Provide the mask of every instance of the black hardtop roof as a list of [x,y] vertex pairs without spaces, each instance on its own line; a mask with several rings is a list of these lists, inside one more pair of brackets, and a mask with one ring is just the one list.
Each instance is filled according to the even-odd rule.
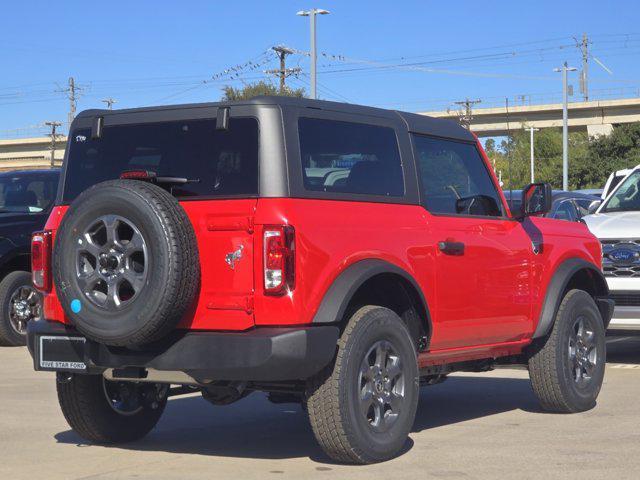
[[238,105],[273,106],[299,108],[310,108],[359,115],[363,115],[394,119],[401,118],[410,132],[427,134],[466,141],[475,141],[473,134],[453,120],[435,118],[413,113],[385,109],[353,104],[303,98],[276,96],[258,96],[247,100],[228,102],[218,102],[157,106],[113,110],[101,109],[83,110],[76,118],[118,115],[122,114],[192,109],[201,108],[212,108]]

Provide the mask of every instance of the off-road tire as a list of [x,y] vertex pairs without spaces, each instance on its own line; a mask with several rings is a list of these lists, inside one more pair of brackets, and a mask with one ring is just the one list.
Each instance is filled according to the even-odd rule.
[[[398,315],[386,308],[374,306],[365,306],[355,312],[348,322],[338,342],[338,351],[335,361],[318,374],[309,380],[307,388],[306,405],[311,425],[317,441],[328,456],[336,461],[345,463],[368,464],[387,460],[397,455],[404,446],[415,419],[419,393],[419,378],[415,349],[407,328]],[[358,375],[362,362],[371,346],[380,341],[391,342],[401,359],[402,371],[404,376],[405,398],[397,419],[389,431],[382,433],[372,431],[358,409],[357,399],[359,394]]]
[[[12,294],[19,288],[24,286],[31,287],[31,273],[24,271],[14,271],[6,275],[0,283],[0,346],[22,346],[26,345],[26,334],[22,335],[11,325],[9,312],[11,307],[10,303]],[[41,298],[40,294],[36,292],[39,301],[41,304]]]
[[57,389],[58,399],[64,416],[71,428],[84,439],[94,443],[104,444],[123,443],[137,440],[148,434],[155,426],[159,420],[166,406],[166,398],[154,407],[147,405],[140,411],[133,414],[123,415],[115,411],[109,404],[104,392],[102,375],[73,375],[70,380],[57,383]]
[[[80,332],[97,342],[113,346],[136,347],[160,340],[173,330],[195,302],[200,283],[200,268],[196,236],[192,225],[186,213],[175,197],[160,187],[146,182],[131,180],[114,180],[100,183],[88,189],[78,196],[64,216],[56,236],[53,257],[53,271],[56,293],[67,316]],[[109,311],[89,301],[77,278],[77,261],[78,237],[97,219],[106,215],[116,215],[127,219],[138,228],[146,243],[149,271],[140,293],[128,304],[118,310]]]
[[[601,315],[593,299],[587,292],[575,289],[568,291],[560,304],[551,333],[538,344],[534,346],[528,362],[531,384],[542,408],[546,411],[560,413],[570,413],[586,411],[594,407],[603,382],[606,356],[605,331]],[[578,318],[582,318],[592,334],[597,361],[589,381],[580,387],[574,378],[575,374],[571,366],[569,340]]]

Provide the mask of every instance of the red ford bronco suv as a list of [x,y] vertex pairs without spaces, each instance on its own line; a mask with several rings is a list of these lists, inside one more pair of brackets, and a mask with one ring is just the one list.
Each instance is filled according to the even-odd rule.
[[82,112],[72,125],[56,205],[44,230],[32,236],[33,284],[44,293],[44,319],[28,323],[28,342],[36,370],[57,371],[58,399],[65,417],[77,434],[92,442],[124,442],[141,438],[156,425],[170,396],[198,391],[214,405],[228,404],[254,391],[265,391],[273,402],[302,402],[319,444],[333,460],[366,464],[388,459],[400,452],[414,423],[420,386],[439,382],[453,371],[485,371],[497,365],[528,365],[533,388],[545,411],[580,412],[594,407],[605,370],[604,332],[613,308],[601,270],[601,246],[584,225],[542,218],[552,197],[548,185],[534,184],[524,189],[521,216],[511,215],[485,154],[473,134],[454,123],[409,113],[305,99],[259,97],[245,102]]

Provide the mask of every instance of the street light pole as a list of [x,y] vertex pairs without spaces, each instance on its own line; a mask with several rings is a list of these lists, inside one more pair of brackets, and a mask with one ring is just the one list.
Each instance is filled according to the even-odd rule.
[[317,57],[316,34],[316,15],[325,15],[330,13],[329,11],[321,9],[314,9],[296,12],[298,16],[309,16],[310,20],[310,52],[311,70],[310,74],[311,78],[310,82],[311,86],[311,99],[317,99]]
[[554,69],[555,72],[562,72],[563,92],[563,190],[568,190],[568,115],[568,72],[578,70],[574,67],[568,67],[567,62],[564,62],[563,67]]
[[529,130],[530,132],[530,165],[531,179],[531,183],[535,183],[534,164],[534,132],[539,130],[538,128],[530,127],[529,128],[525,128],[525,130]]

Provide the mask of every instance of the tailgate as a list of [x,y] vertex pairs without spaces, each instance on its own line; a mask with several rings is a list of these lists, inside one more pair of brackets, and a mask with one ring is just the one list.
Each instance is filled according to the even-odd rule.
[[201,275],[201,288],[195,311],[181,322],[179,328],[229,330],[243,330],[254,326],[253,302],[254,290],[254,244],[253,223],[257,199],[243,199],[241,200],[201,200],[180,202],[194,226],[198,243]]

